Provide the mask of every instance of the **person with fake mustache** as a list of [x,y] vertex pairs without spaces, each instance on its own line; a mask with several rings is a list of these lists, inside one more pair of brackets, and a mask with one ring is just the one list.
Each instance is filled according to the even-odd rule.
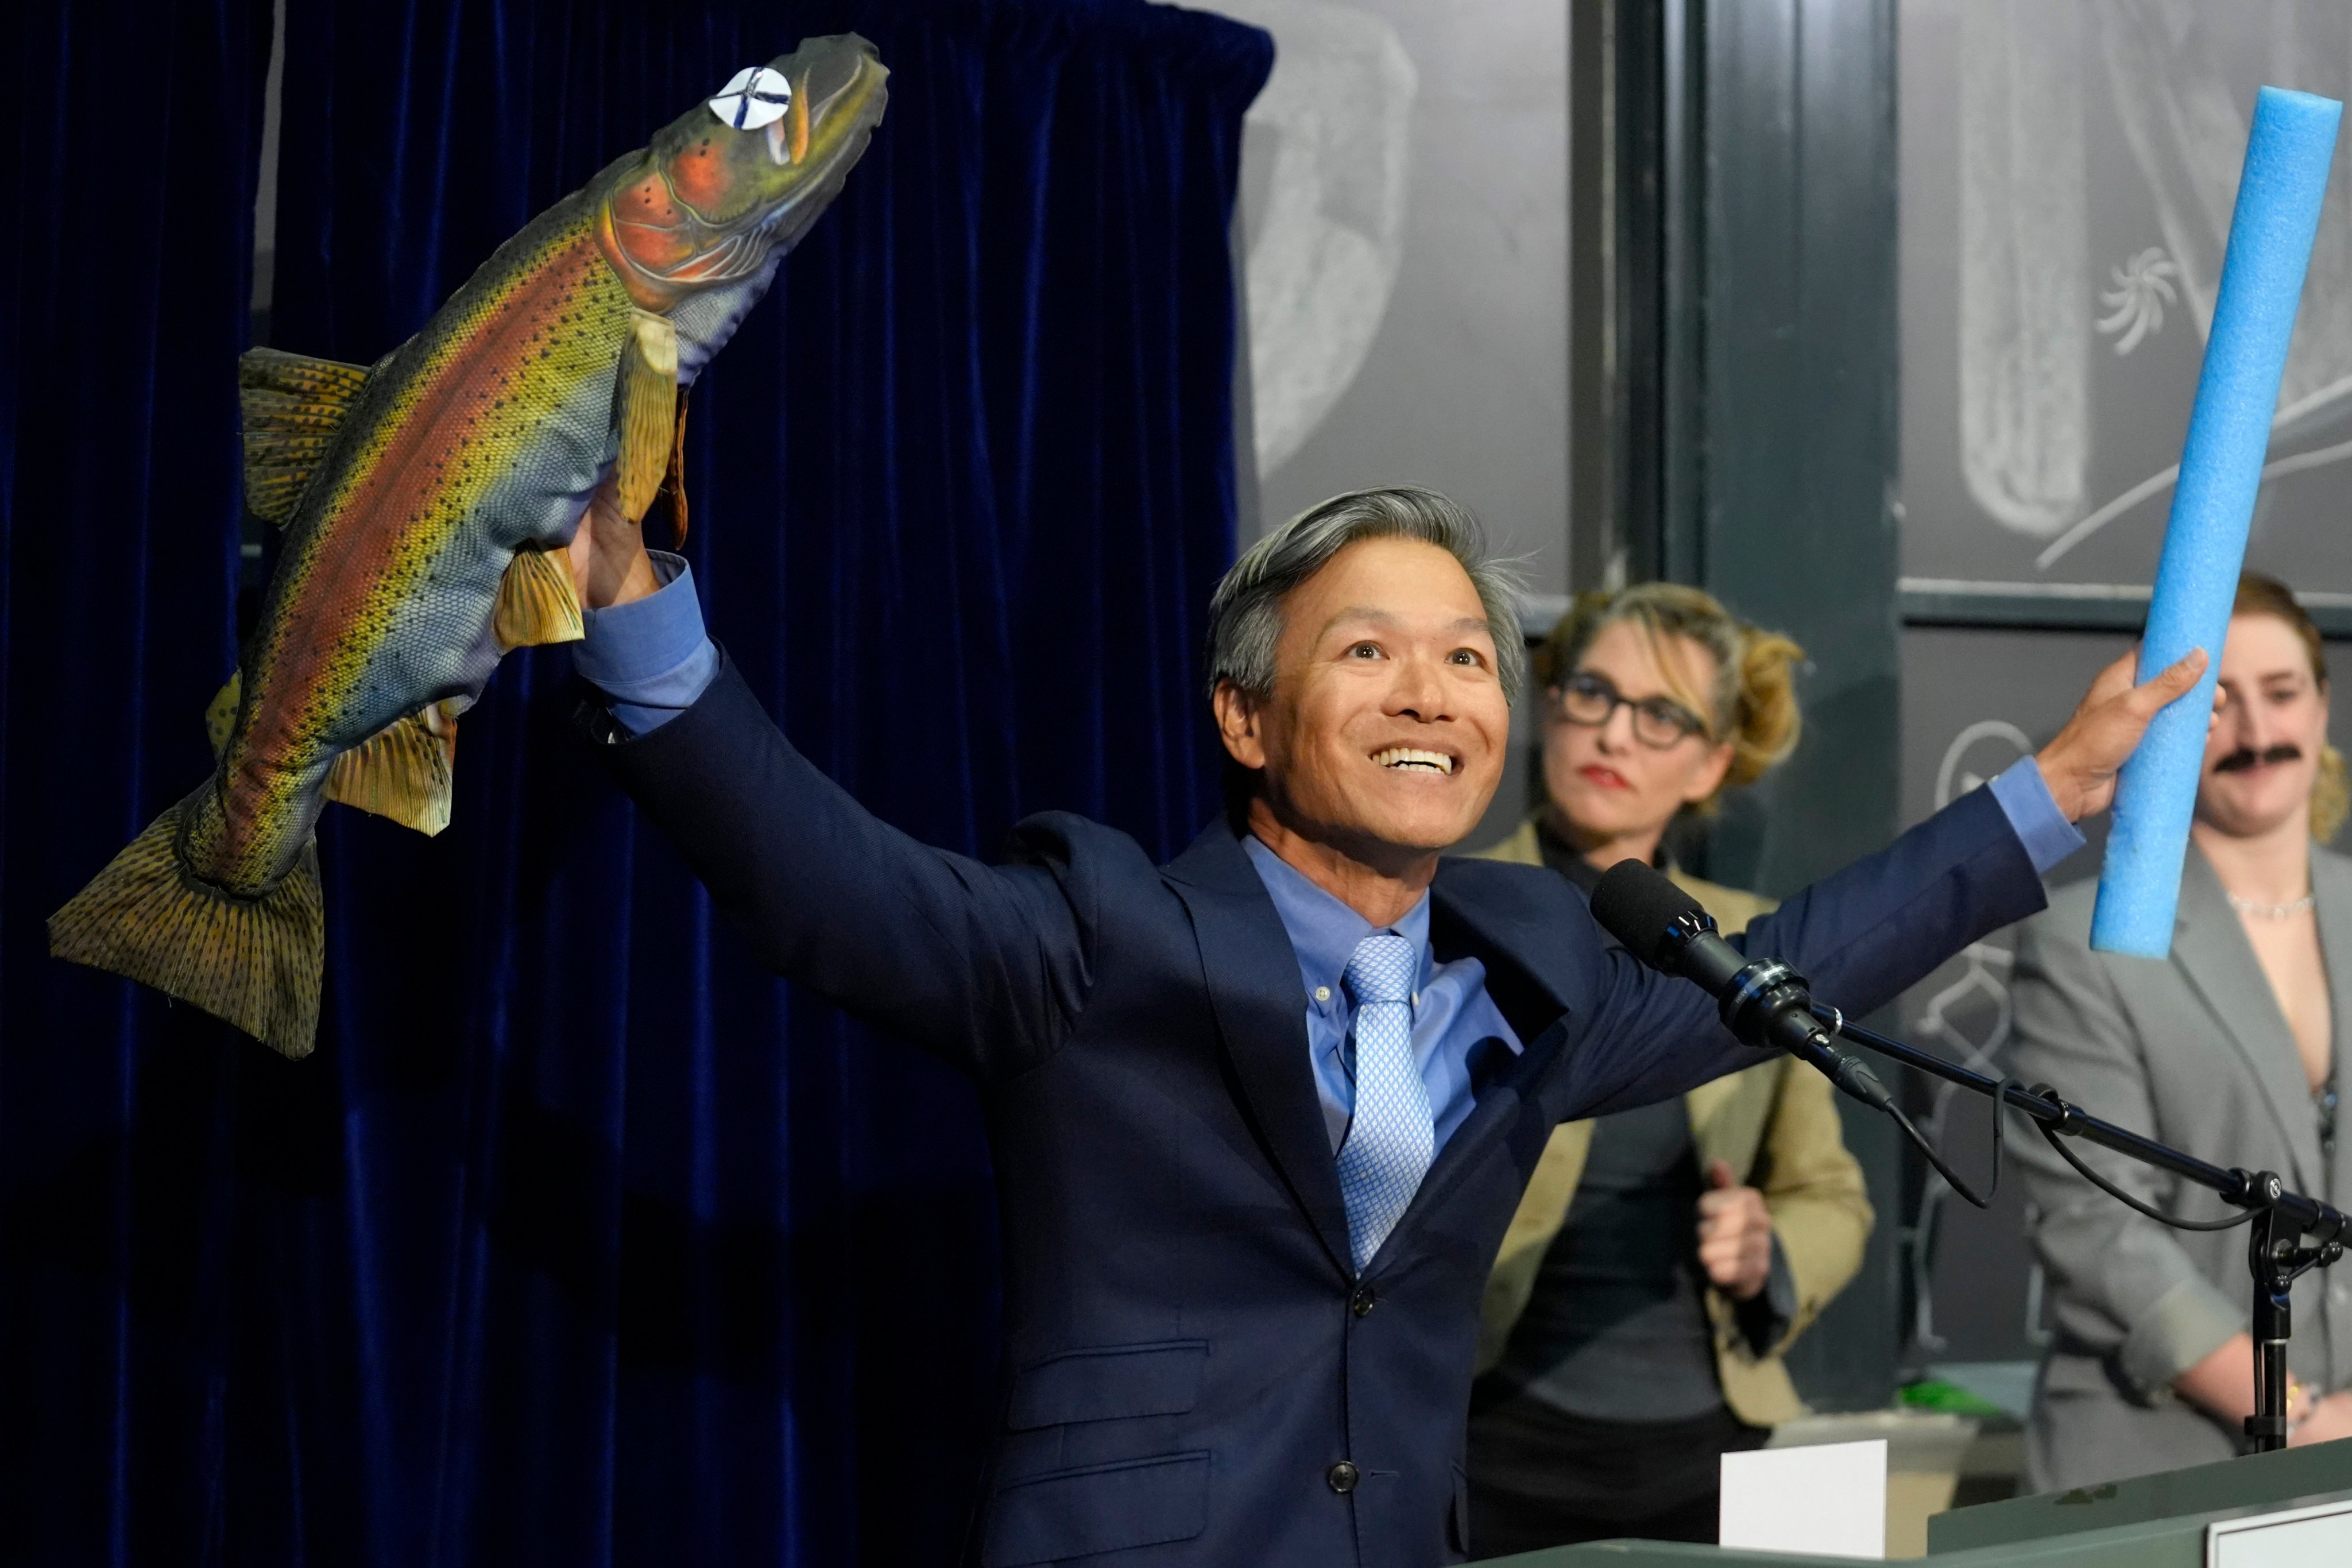
[[[593,507],[572,550],[588,622],[579,665],[608,700],[583,716],[616,779],[674,842],[764,964],[976,1079],[997,1177],[1003,1261],[1005,1391],[968,1553],[977,1563],[1350,1564],[1413,1568],[1462,1560],[1470,1546],[1464,1429],[1484,1281],[1532,1167],[1559,1122],[1659,1102],[1767,1059],[1721,1028],[1713,998],[1605,943],[1580,893],[1548,868],[1441,856],[1472,831],[1496,791],[1526,662],[1512,586],[1469,512],[1433,491],[1402,486],[1339,495],[1276,528],[1244,551],[1206,601],[1208,703],[1228,764],[1227,809],[1165,866],[1123,832],[1063,811],[1028,818],[997,865],[928,848],[878,821],[791,747],[706,631],[681,560],[651,564],[625,510]],[[1856,1011],[1880,1005],[1968,943],[2042,906],[2039,871],[2081,841],[2070,822],[2107,804],[2117,770],[2158,710],[2197,683],[2201,653],[2140,686],[2118,660],[2041,756],[1753,922],[1746,937]],[[1074,622],[1069,663],[1096,655]]]
[[[2087,937],[2096,884],[2087,880],[2053,894],[2050,908],[2021,927],[2015,972],[2015,1073],[2030,1084],[2047,1082],[2108,1119],[2225,1166],[2277,1172],[2290,1187],[2352,1206],[2352,1164],[2338,1154],[2339,995],[2352,986],[2352,860],[2327,848],[2351,804],[2344,758],[2328,741],[2329,685],[2319,632],[2284,584],[2250,572],[2242,578],[2221,662],[2221,711],[2208,739],[2170,956],[2162,961],[2091,951]],[[2249,1281],[2242,1229],[2179,1230],[2133,1212],[2085,1182],[2037,1138],[2012,1144],[2027,1175],[2032,1242],[2055,1301],[2055,1337],[2043,1360],[2029,1432],[2028,1480],[2035,1491],[2065,1489],[2209,1462],[2247,1450],[2242,1422],[2252,1410]],[[2352,1270],[2310,1272],[2294,1285],[2288,1414],[2291,1446],[2352,1437]],[[2226,1211],[2203,1192],[2085,1144],[2078,1154],[2108,1180],[2167,1214],[2210,1221]]]

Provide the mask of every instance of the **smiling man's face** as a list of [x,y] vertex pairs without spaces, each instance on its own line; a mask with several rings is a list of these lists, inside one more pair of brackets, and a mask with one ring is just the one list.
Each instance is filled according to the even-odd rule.
[[1283,600],[1274,690],[1255,702],[1228,685],[1218,693],[1218,716],[1227,749],[1243,766],[1261,771],[1263,804],[1289,830],[1375,867],[1392,868],[1451,847],[1470,833],[1496,792],[1510,722],[1485,609],[1467,573],[1447,550],[1416,539],[1383,537],[1351,543]]

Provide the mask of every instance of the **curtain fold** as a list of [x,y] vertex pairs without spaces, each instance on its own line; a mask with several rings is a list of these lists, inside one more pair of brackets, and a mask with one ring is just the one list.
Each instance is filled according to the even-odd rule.
[[193,1561],[217,1537],[215,1472],[230,1444],[223,1411],[230,1283],[224,1239],[235,1202],[227,1130],[236,1071],[201,1019],[156,996],[47,958],[44,917],[211,765],[199,716],[231,661],[238,557],[237,426],[232,364],[246,332],[260,98],[270,30],[268,0],[91,0],[0,9],[0,56],[15,123],[0,182],[12,234],[0,254],[0,1557],[30,1563]]
[[[319,1052],[291,1064],[184,1008],[43,956],[40,920],[207,766],[199,715],[230,664],[237,526],[234,394],[268,5],[137,6],[109,32],[84,7],[19,55],[23,150],[46,148],[58,120],[103,125],[16,168],[21,214],[47,201],[110,236],[103,296],[60,312],[58,288],[91,264],[64,240],[10,260],[0,659],[5,948],[0,948],[0,1429],[32,1463],[0,1468],[0,1535],[45,1543],[34,1561],[391,1564],[947,1561],[958,1549],[996,1395],[993,1204],[975,1095],[958,1076],[760,973],[665,843],[639,825],[569,730],[574,694],[565,649],[511,654],[462,728],[453,826],[434,841],[340,808],[321,823],[330,947]],[[272,342],[362,363],[393,348],[514,228],[727,78],[818,32],[863,31],[893,70],[889,114],[846,189],[691,395],[689,556],[711,627],[802,748],[882,816],[934,843],[990,855],[1019,815],[1058,807],[1096,814],[1172,854],[1217,803],[1197,654],[1206,593],[1234,549],[1231,214],[1241,116],[1271,62],[1264,34],[1141,0],[620,5],[606,0],[391,0],[288,9]],[[110,71],[170,18],[168,154],[127,228],[87,179],[92,143],[133,156],[156,121],[107,121]]]

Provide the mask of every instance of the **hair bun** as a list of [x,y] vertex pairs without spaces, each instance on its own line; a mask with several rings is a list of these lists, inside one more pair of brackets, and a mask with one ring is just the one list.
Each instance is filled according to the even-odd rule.
[[1742,622],[1737,717],[1731,737],[1736,754],[1726,777],[1726,785],[1741,786],[1753,782],[1792,753],[1801,733],[1801,716],[1795,691],[1795,672],[1804,656],[1801,647],[1785,635]]

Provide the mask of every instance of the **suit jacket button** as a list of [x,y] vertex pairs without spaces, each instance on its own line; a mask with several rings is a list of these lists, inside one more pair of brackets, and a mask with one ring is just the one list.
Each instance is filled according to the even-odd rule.
[[1350,1310],[1357,1318],[1368,1316],[1377,1303],[1377,1293],[1368,1283],[1358,1286],[1352,1293],[1349,1301]]
[[1354,1491],[1360,1478],[1358,1468],[1349,1461],[1344,1459],[1331,1466],[1327,1472],[1327,1482],[1335,1492],[1344,1495]]

